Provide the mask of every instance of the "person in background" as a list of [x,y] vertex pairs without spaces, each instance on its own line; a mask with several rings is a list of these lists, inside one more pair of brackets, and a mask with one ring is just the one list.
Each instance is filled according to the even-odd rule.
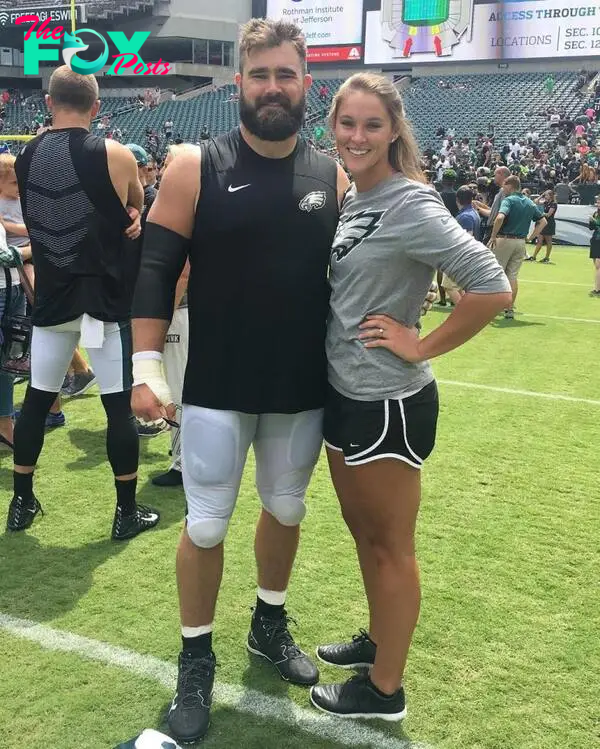
[[114,478],[116,504],[111,536],[113,540],[127,540],[157,525],[160,513],[136,503],[139,442],[131,411],[131,339],[130,320],[133,285],[128,258],[132,240],[139,238],[143,191],[132,154],[121,144],[92,135],[89,128],[100,107],[97,81],[93,75],[78,75],[65,65],[53,71],[46,100],[53,117],[53,129],[30,141],[21,151],[15,163],[24,220],[29,233],[36,270],[36,289],[32,312],[31,366],[30,381],[14,432],[13,496],[8,509],[7,531],[16,532],[28,529],[41,509],[33,487],[34,471],[44,443],[44,422],[50,406],[54,402],[79,339],[88,350],[96,369],[107,421],[106,452]]
[[[19,275],[16,268],[4,268],[0,266],[0,320],[15,315],[25,315],[26,307],[25,296],[21,286]],[[13,423],[14,405],[13,401],[14,387],[14,376],[0,370],[0,444],[13,450]],[[0,220],[0,248],[4,250],[8,248],[6,233],[3,222]],[[24,260],[31,252],[30,248],[20,251]],[[2,200],[2,187],[3,181],[0,175],[0,204]],[[0,348],[3,343],[3,332],[0,326]],[[0,162],[6,157],[2,154]]]
[[591,296],[600,297],[600,194],[595,197],[595,210],[590,219],[589,223],[589,227],[592,232],[590,244],[590,259],[592,259],[594,267],[594,289],[590,292]]
[[[35,285],[35,275],[32,259],[31,246],[27,229],[24,223],[15,168],[15,156],[8,154],[0,155],[0,219],[6,231],[6,240],[8,244],[19,248],[24,264],[24,271],[32,287]],[[70,371],[78,373],[77,383],[67,375],[61,393],[67,397],[82,394],[95,384],[96,380],[94,373],[90,370],[82,356],[76,351],[70,366]],[[46,428],[53,428],[62,426],[67,422],[61,407],[60,395],[50,408],[46,418]],[[19,414],[18,409],[14,414],[15,419]],[[74,392],[66,392],[69,387]]]
[[539,205],[542,205],[547,223],[546,224],[536,239],[536,248],[532,257],[526,259],[535,262],[539,253],[543,246],[546,246],[545,256],[541,261],[541,263],[549,264],[553,243],[553,238],[556,232],[555,216],[557,209],[557,204],[555,194],[553,190],[549,189],[535,202]]
[[514,305],[518,291],[518,276],[522,263],[526,256],[526,247],[525,243],[531,222],[535,221],[535,227],[529,238],[530,242],[543,230],[547,222],[542,210],[529,199],[521,194],[521,183],[518,177],[512,176],[505,180],[502,189],[504,196],[500,205],[500,209],[492,227],[492,232],[488,246],[494,253],[500,264],[505,271],[512,289],[512,304],[504,310],[504,319],[514,319]]
[[[445,169],[443,172],[439,194],[444,204],[452,216],[456,217],[459,210],[456,197],[456,191],[455,187],[457,174],[453,169]],[[438,288],[440,306],[446,306],[447,302],[446,297],[446,288],[443,283],[443,271],[437,270],[436,281]]]
[[[481,220],[478,212],[474,209],[472,204],[474,197],[473,191],[467,187],[463,186],[457,191],[456,196],[457,203],[459,210],[456,219],[460,226],[478,241],[481,239]],[[453,305],[457,305],[464,293],[450,276],[444,273],[442,279],[442,284],[444,287],[447,295]]]
[[496,193],[491,206],[481,203],[477,201],[473,201],[473,205],[480,215],[486,218],[486,230],[482,240],[487,243],[491,234],[493,224],[498,213],[501,202],[504,196],[502,188],[505,181],[511,174],[507,166],[500,166],[495,169],[494,176],[494,184],[498,189]]

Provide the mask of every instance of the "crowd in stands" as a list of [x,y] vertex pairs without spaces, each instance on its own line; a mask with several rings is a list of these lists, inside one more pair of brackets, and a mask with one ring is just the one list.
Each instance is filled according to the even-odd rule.
[[[579,185],[599,185],[600,170],[600,77],[587,71],[583,70],[578,74],[576,84],[582,91],[581,112],[575,116],[552,103],[554,80],[552,73],[545,77],[542,85],[550,100],[542,111],[523,112],[532,124],[542,118],[548,126],[542,129],[531,124],[521,137],[513,137],[504,142],[497,136],[498,128],[490,122],[486,132],[478,132],[475,137],[457,133],[457,128],[442,123],[437,130],[438,146],[429,145],[423,149],[423,167],[431,182],[438,184],[444,179],[457,185],[470,184],[483,196],[491,185],[495,167],[506,164],[514,175],[519,176],[525,187],[538,194],[547,189],[556,189],[558,203],[578,202],[581,196],[575,188]],[[136,140],[144,145],[149,154],[160,163],[169,145],[187,140],[197,143],[211,136],[208,125],[200,120],[196,137],[182,137],[176,118],[171,115],[160,121],[161,89],[149,87],[142,92],[111,100],[94,123],[94,132],[125,142]],[[9,88],[0,94],[0,133],[38,134],[51,124],[41,91],[29,94]],[[336,152],[327,130],[326,115],[339,82],[316,81],[314,87],[313,106],[307,105],[307,124],[304,133],[316,148],[336,157]],[[143,135],[129,133],[126,127],[120,123],[118,115],[137,110],[143,111],[156,110],[155,123],[146,127]],[[454,83],[451,79],[438,79],[437,86],[446,89],[454,86],[465,87],[464,81]],[[234,90],[225,102],[237,102],[237,94]]]
[[483,191],[489,185],[495,168],[504,165],[528,187],[538,192],[557,187],[559,203],[578,202],[579,194],[573,189],[576,184],[598,185],[600,172],[600,79],[582,105],[581,113],[573,118],[553,106],[547,107],[543,113],[550,125],[550,137],[543,140],[534,128],[529,128],[524,138],[513,138],[501,145],[495,137],[495,126],[491,123],[486,134],[480,132],[474,141],[467,137],[457,137],[455,128],[442,126],[437,131],[440,141],[439,151],[428,147],[423,154],[423,164],[426,172],[432,182],[453,181],[459,184],[474,183]]

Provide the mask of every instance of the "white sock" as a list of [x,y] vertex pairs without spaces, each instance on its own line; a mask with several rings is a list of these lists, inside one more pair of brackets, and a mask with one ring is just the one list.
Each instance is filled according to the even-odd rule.
[[213,622],[208,625],[204,625],[197,627],[189,627],[181,626],[181,632],[182,636],[186,638],[193,638],[208,634],[213,631]]
[[287,589],[283,591],[276,591],[266,590],[258,586],[257,592],[257,596],[264,602],[269,605],[276,606],[283,606],[285,603],[287,593]]

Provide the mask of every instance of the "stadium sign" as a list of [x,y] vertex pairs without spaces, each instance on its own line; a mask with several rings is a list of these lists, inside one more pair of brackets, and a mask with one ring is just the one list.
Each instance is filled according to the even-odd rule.
[[[79,29],[75,32],[71,33],[62,26],[48,27],[51,18],[42,19],[33,13],[17,17],[15,24],[33,24],[24,34],[24,74],[29,75],[39,75],[39,61],[59,62],[59,50],[50,48],[62,46],[61,56],[65,64],[77,73],[85,75],[97,73],[108,63],[110,53],[109,44],[103,35],[92,29]],[[161,61],[146,64],[138,53],[150,34],[150,31],[135,31],[129,40],[124,32],[108,32],[107,34],[118,52],[112,55],[115,60],[105,75],[131,74],[136,75],[163,75],[169,72],[169,63]],[[78,54],[90,48],[82,39],[83,34],[95,36],[102,44],[102,53],[94,60],[90,61],[79,58]]]
[[[14,8],[4,8],[0,9],[0,28],[12,27],[17,25],[17,19],[24,15],[35,15],[39,17],[42,22],[47,20],[53,23],[59,23],[63,22],[69,26],[71,22],[71,10],[69,6],[58,7],[56,6],[39,6],[28,8],[18,7],[16,2]],[[85,23],[87,19],[85,5],[77,4],[75,7],[75,15],[77,25]]]

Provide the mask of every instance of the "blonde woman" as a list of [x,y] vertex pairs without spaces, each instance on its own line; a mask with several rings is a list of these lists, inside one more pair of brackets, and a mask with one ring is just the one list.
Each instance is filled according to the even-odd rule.
[[[464,344],[511,302],[510,285],[492,253],[457,224],[421,172],[419,153],[398,92],[386,77],[362,73],[348,78],[335,97],[330,117],[339,152],[354,181],[345,198],[330,260],[331,306],[327,337],[329,391],[323,428],[331,474],[346,523],[355,541],[370,613],[369,627],[345,643],[318,647],[317,654],[322,661],[345,668],[368,666],[371,671],[342,684],[313,686],[311,702],[325,712],[346,717],[377,717],[394,721],[406,715],[403,676],[411,639],[419,615],[420,589],[414,537],[421,492],[420,468],[434,447],[438,410],[437,388],[428,360]],[[453,278],[466,292],[453,311],[437,329],[421,339],[416,328],[421,306],[437,267]]]

